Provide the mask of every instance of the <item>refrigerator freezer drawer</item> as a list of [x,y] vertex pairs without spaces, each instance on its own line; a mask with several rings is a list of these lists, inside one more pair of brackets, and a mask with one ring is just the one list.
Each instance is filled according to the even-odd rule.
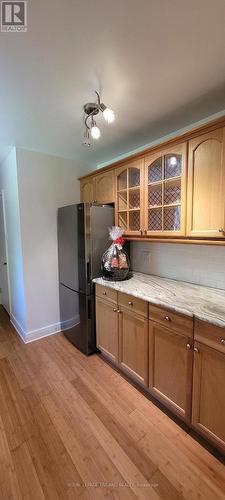
[[60,284],[59,294],[60,300],[60,313],[61,329],[70,342],[81,351],[85,354],[90,354],[96,351],[95,326],[94,301],[94,296],[90,295],[90,296],[78,293]]

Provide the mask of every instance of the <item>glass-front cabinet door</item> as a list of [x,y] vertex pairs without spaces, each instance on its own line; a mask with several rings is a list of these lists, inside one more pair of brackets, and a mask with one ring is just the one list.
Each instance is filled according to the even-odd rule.
[[186,171],[187,149],[187,143],[183,143],[170,149],[155,153],[145,158],[145,234],[151,236],[185,236],[186,205]]
[[144,160],[139,160],[127,164],[116,170],[115,174],[116,180],[116,224],[123,228],[125,235],[139,235],[143,234],[144,216],[144,194],[143,190],[144,174]]

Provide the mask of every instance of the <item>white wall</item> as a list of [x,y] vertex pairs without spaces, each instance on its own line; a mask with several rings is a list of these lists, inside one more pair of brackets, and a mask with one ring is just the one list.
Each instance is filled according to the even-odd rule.
[[30,151],[18,149],[17,156],[19,196],[20,202],[21,234],[24,265],[25,298],[27,311],[25,339],[30,340],[60,329],[59,320],[58,271],[57,236],[57,208],[61,206],[79,202],[79,184],[77,180],[78,174],[74,162],[48,155]]
[[8,253],[8,267],[11,296],[11,318],[17,328],[21,331],[25,331],[26,327],[25,301],[23,271],[23,263],[21,241],[20,223],[19,202],[18,192],[17,173],[16,151],[14,147],[0,166],[0,189],[4,190],[5,207]]
[[179,280],[183,280],[191,283],[223,289],[225,289],[225,247],[221,247],[191,244],[169,244],[163,243],[133,242],[131,245],[131,259],[132,269],[136,271],[168,278]]

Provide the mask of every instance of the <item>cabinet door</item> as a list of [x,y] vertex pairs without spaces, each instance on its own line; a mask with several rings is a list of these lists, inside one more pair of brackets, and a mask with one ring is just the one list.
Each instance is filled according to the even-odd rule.
[[103,300],[97,297],[96,298],[96,329],[97,347],[113,361],[116,362],[118,359],[118,315],[117,311],[118,309],[116,305],[109,301]]
[[150,321],[149,362],[149,387],[156,398],[165,403],[173,411],[186,420],[190,421],[191,407],[192,366],[193,352],[191,348],[191,341],[190,337],[172,331],[162,326]]
[[124,229],[124,234],[129,235],[139,235],[143,234],[144,218],[144,198],[143,194],[144,184],[144,165],[142,160],[138,160],[120,168],[115,171],[116,201],[116,224],[120,226]]
[[135,314],[122,308],[119,315],[119,364],[133,377],[143,384],[148,385],[148,319]]
[[221,238],[224,237],[225,191],[225,172],[224,133],[225,129],[218,129],[213,132],[208,133],[194,139],[189,142],[188,188],[188,208],[187,231],[188,236]]
[[146,234],[152,236],[185,236],[186,214],[186,170],[187,148],[187,143],[183,143],[172,148],[151,155],[145,158],[145,224]]
[[193,399],[192,420],[194,427],[224,451],[225,451],[225,354],[195,341],[194,364]]
[[97,202],[101,203],[105,203],[114,202],[114,171],[112,170],[107,172],[96,175],[95,180],[95,198]]
[[81,180],[80,186],[81,202],[85,202],[89,203],[93,202],[95,198],[94,187],[94,178],[90,178],[92,179],[87,179]]

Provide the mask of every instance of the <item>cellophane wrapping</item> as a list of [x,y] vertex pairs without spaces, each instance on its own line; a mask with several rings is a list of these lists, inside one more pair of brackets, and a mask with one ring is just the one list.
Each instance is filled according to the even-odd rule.
[[127,279],[129,272],[130,268],[130,264],[128,256],[126,252],[123,248],[124,240],[122,236],[124,231],[118,226],[113,226],[109,231],[110,238],[112,241],[112,243],[108,249],[103,255],[102,260],[102,266],[101,264],[102,274],[103,278],[107,280],[117,281],[121,281]]

